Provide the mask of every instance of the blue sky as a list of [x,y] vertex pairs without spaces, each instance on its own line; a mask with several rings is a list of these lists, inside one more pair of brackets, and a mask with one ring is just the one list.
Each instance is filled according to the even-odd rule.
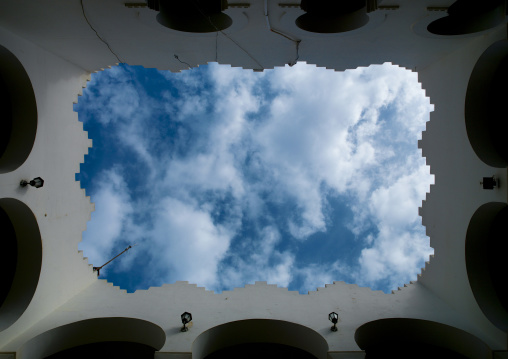
[[131,244],[138,244],[101,271],[101,277],[129,291],[185,280],[218,292],[258,281],[264,281],[304,293],[338,280],[388,292],[416,278],[432,250],[417,210],[434,180],[416,145],[432,108],[414,73],[388,63],[339,73],[303,63],[258,73],[213,63],[191,70],[175,73],[122,65],[94,74],[75,108],[94,142],[77,177],[96,206],[79,247],[92,264],[99,266]]

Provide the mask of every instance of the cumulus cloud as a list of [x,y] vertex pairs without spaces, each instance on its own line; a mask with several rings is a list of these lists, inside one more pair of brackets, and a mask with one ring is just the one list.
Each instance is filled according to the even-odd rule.
[[[236,251],[230,251],[226,260],[220,267],[221,272],[221,285],[227,288],[233,288],[242,286],[247,283],[252,283],[256,281],[263,281],[285,287],[289,286],[292,279],[292,274],[294,262],[294,255],[287,251],[280,251],[276,249],[277,244],[282,240],[277,228],[269,226],[262,229],[259,234],[259,238],[243,238],[241,248],[236,248]],[[247,258],[239,254],[245,251],[251,254]]]
[[419,166],[408,164],[403,168],[416,167],[407,174],[401,174],[399,178],[393,178],[392,184],[381,186],[372,193],[369,205],[362,210],[368,213],[362,217],[370,217],[372,222],[376,225],[378,232],[377,236],[369,239],[371,246],[363,249],[359,261],[361,268],[357,278],[360,283],[370,285],[382,279],[389,280],[391,288],[415,279],[415,271],[422,262],[422,258],[427,259],[433,251],[429,246],[429,242],[418,216],[417,209],[421,202],[421,194],[429,191],[429,184],[432,179],[425,165],[421,163],[421,159],[413,158],[414,163],[420,162]]
[[217,266],[229,247],[232,234],[226,227],[214,224],[209,212],[205,210],[172,198],[165,198],[159,206],[157,218],[150,237],[154,239],[150,244],[158,254],[159,260],[163,260],[167,265],[167,279],[182,278],[209,287],[214,287],[217,281]]
[[[110,250],[122,233],[129,232],[123,239],[134,240],[138,237],[145,247],[123,263],[121,270],[127,270],[125,263],[134,263],[137,256],[148,256],[153,270],[141,280],[152,280],[148,285],[160,285],[162,281],[188,280],[215,290],[223,290],[260,280],[296,288],[303,292],[332,281],[348,278],[361,284],[387,290],[386,283],[393,287],[413,279],[431,250],[416,212],[433,178],[417,150],[417,139],[424,127],[431,107],[417,83],[416,74],[388,64],[338,73],[300,63],[293,67],[279,68],[261,74],[214,64],[202,69],[175,74],[155,71],[150,75],[160,81],[149,89],[145,88],[135,70],[124,66],[99,74],[96,86],[89,84],[88,105],[80,104],[80,118],[101,128],[119,155],[125,181],[120,183],[119,169],[106,171],[96,182],[92,196],[97,209],[85,235],[83,249],[96,263],[99,252]],[[360,246],[357,257],[336,259],[326,264],[306,262],[300,246],[311,237],[328,232],[334,225],[334,201],[344,202],[353,219],[344,225],[352,246]],[[96,234],[107,227],[101,240],[94,240]],[[119,186],[136,186],[128,191]],[[157,279],[148,278],[157,272]]]
[[[83,240],[80,244],[80,248],[93,264],[97,267],[105,263],[109,260],[111,255],[118,247],[122,240],[122,236],[125,228],[129,226],[128,220],[132,212],[131,200],[121,175],[118,168],[105,171],[100,175],[101,179],[94,195],[95,209],[91,216],[91,221],[87,224],[87,228],[83,235]],[[106,274],[107,266],[102,273]]]

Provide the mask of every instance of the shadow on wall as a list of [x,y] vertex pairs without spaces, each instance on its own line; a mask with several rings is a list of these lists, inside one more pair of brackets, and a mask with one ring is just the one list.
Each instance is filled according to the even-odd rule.
[[269,358],[274,357],[266,350],[274,350],[279,354],[278,358],[290,357],[301,358],[312,358],[327,359],[328,345],[325,339],[318,332],[299,324],[278,320],[260,319],[251,319],[226,323],[210,329],[204,332],[197,337],[192,346],[192,359],[201,359],[206,358],[215,359],[223,356],[227,358],[238,357],[239,350],[243,353],[259,354],[259,358]]
[[288,358],[297,359],[315,359],[316,357],[301,349],[286,345],[273,343],[249,343],[247,344],[242,344],[228,347],[217,351],[205,357],[207,359],[237,359],[240,355],[242,359],[259,359],[257,358],[270,359]]
[[508,297],[506,290],[506,253],[508,253],[508,207],[507,203],[492,202],[483,205],[475,212],[470,221],[467,232],[465,253],[467,274],[472,291],[479,306],[487,318],[497,327],[503,331],[508,332]]
[[504,22],[506,14],[505,0],[458,0],[451,5],[448,9],[448,16],[439,19],[431,23],[427,28],[429,32],[438,35],[460,35],[474,33],[492,28]]
[[23,66],[16,57],[16,56],[4,47],[0,45],[0,116],[2,120],[0,122],[0,174],[9,172],[15,170],[25,162],[31,152],[35,139],[37,128],[37,109],[35,97],[31,82]]
[[0,331],[6,329],[19,319],[30,303],[36,290],[38,284],[42,260],[42,243],[38,225],[35,216],[27,206],[18,200],[9,198],[1,198],[0,203],[0,224],[2,240],[2,247],[0,253],[0,266],[2,275],[0,277]]
[[369,322],[358,328],[355,334],[355,339],[360,348],[366,351],[366,358],[401,358],[413,358],[417,359],[432,358],[443,358],[456,359],[463,358],[484,359],[493,357],[489,347],[481,340],[466,332],[450,326],[435,322],[425,320],[404,318],[389,318]]
[[345,32],[357,29],[368,23],[369,19],[367,15],[367,0],[338,1],[336,0],[301,0],[301,9],[307,13],[296,19],[296,25],[303,30],[316,33],[336,33]]
[[105,342],[86,344],[65,350],[47,357],[44,359],[67,359],[71,358],[76,359],[88,359],[92,358],[97,359],[109,359],[113,358],[132,359],[153,359],[154,357],[155,349],[147,345],[138,343],[126,342],[122,342]]
[[466,94],[465,111],[465,120],[468,137],[472,147],[479,158],[489,166],[501,168],[508,166],[508,142],[505,137],[508,132],[508,122],[506,116],[506,101],[508,97],[508,89],[506,85],[508,81],[508,41],[502,40],[491,45],[481,56],[477,62],[470,77]]
[[164,331],[157,325],[147,321],[133,318],[108,317],[106,318],[96,318],[79,321],[54,328],[35,337],[23,345],[21,349],[21,358],[35,359],[84,358],[108,358],[144,359],[153,358],[155,350],[160,350],[164,345],[166,338]]
[[148,7],[159,12],[156,18],[161,25],[171,29],[184,32],[201,33],[215,32],[224,30],[231,26],[233,22],[231,18],[222,12],[228,8],[228,4],[227,0],[205,0],[183,1],[159,0],[148,0]]

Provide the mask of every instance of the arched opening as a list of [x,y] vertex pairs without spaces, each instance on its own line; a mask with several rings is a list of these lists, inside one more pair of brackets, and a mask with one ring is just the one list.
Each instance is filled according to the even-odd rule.
[[301,349],[286,345],[273,343],[250,343],[244,344],[236,345],[221,349],[206,356],[206,359],[232,359],[240,357],[247,359],[267,358],[268,359],[286,358],[299,359],[315,359],[316,357],[309,353]]
[[508,226],[508,207],[507,203],[493,202],[480,206],[472,217],[469,224],[466,237],[466,267],[470,285],[478,305],[489,320],[501,330],[508,331],[508,296],[506,292],[506,254],[508,250]]
[[193,1],[171,0],[152,0],[148,2],[149,8],[158,11],[157,20],[161,25],[174,30],[185,32],[200,33],[204,33],[221,31],[231,26],[233,22],[231,18],[222,12],[228,8],[228,4],[227,0],[201,0]]
[[474,33],[492,28],[504,22],[506,10],[505,5],[505,0],[486,0],[481,2],[473,0],[456,0],[448,9],[448,16],[434,21],[427,27],[428,31],[437,35],[460,35]]
[[102,342],[96,343],[82,345],[62,351],[44,358],[47,359],[66,359],[70,358],[77,359],[89,359],[87,358],[102,359],[118,358],[127,359],[145,359],[154,358],[155,349],[147,345],[138,343],[124,342]]
[[0,227],[2,231],[3,240],[2,243],[2,251],[0,251],[0,266],[2,275],[0,278],[0,309],[11,288],[14,278],[17,261],[17,242],[14,228],[7,213],[0,207]]
[[505,102],[508,97],[508,90],[506,86],[508,79],[508,41],[504,40],[493,44],[484,52],[477,62],[470,77],[466,94],[465,109],[465,118],[468,137],[475,152],[481,160],[490,166],[497,167],[506,167],[508,163],[508,143],[505,137],[508,130],[508,123],[505,116],[499,115],[505,113]]
[[302,0],[300,5],[302,10],[307,13],[296,19],[296,25],[303,30],[316,33],[336,33],[345,32],[357,29],[368,23],[369,19],[367,15],[367,0],[342,1],[330,0]]
[[490,358],[492,354],[487,345],[473,335],[459,329],[439,323],[420,319],[398,318],[389,318],[369,322],[356,329],[355,339],[360,348],[366,352],[366,358],[426,358],[435,357],[458,358]]
[[165,331],[157,325],[147,321],[133,318],[111,317],[109,318],[96,318],[75,322],[54,328],[39,335],[27,342],[21,349],[22,357],[37,359],[82,358],[109,358],[114,357],[144,359],[153,358],[155,352],[161,349],[166,339]]
[[0,253],[0,266],[2,275],[0,279],[0,331],[5,329],[14,323],[23,313],[30,303],[37,287],[42,263],[42,244],[38,225],[35,216],[27,206],[18,200],[4,197],[0,202],[0,227],[2,235],[2,249]]
[[257,357],[266,357],[270,358],[281,357],[309,358],[327,358],[328,345],[325,339],[318,333],[311,329],[301,325],[285,321],[261,319],[250,319],[226,323],[210,329],[199,335],[192,345],[192,357],[200,359],[207,358],[214,359],[220,357],[242,357],[257,354]]
[[0,173],[6,173],[14,170],[23,164],[28,157],[32,149],[35,139],[37,127],[37,109],[35,97],[31,82],[23,66],[16,57],[16,56],[0,44],[0,115],[2,119],[0,122]]

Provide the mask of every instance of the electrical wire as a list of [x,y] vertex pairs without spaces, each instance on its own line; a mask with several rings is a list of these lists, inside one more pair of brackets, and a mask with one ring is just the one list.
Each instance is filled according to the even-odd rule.
[[204,17],[208,20],[211,25],[215,28],[217,32],[219,32],[227,38],[232,42],[245,53],[260,67],[260,68],[256,70],[264,71],[264,67],[256,60],[252,54],[251,54],[245,49],[236,41],[217,27],[211,20],[210,17],[205,14],[200,7],[197,1],[198,0],[193,0],[193,2],[195,6],[201,14]]
[[300,56],[299,55],[299,46],[301,42],[301,40],[286,34],[278,30],[272,28],[270,22],[269,17],[268,6],[268,2],[269,1],[265,0],[264,3],[265,16],[268,28],[271,32],[275,33],[295,43],[296,49],[296,57],[294,61],[287,64],[290,66],[294,66],[297,62]]
[[[302,40],[298,40],[296,43],[296,55],[297,55],[294,61],[294,64],[296,64],[299,59],[300,55],[299,54],[299,48],[301,41]],[[290,66],[294,66],[292,65],[290,64]]]
[[115,53],[107,42],[102,38],[91,24],[88,19],[85,12],[83,2],[83,0],[80,0],[81,7],[83,15],[86,21],[90,28],[94,31],[96,35],[108,48],[111,53],[115,56],[119,63],[124,63],[124,62],[120,60],[119,56]]
[[192,68],[192,66],[188,63],[179,59],[179,58],[175,53],[174,56],[179,62],[184,64],[188,66],[190,68]]
[[220,33],[216,32],[215,50],[215,62],[219,63],[218,62],[218,34]]

